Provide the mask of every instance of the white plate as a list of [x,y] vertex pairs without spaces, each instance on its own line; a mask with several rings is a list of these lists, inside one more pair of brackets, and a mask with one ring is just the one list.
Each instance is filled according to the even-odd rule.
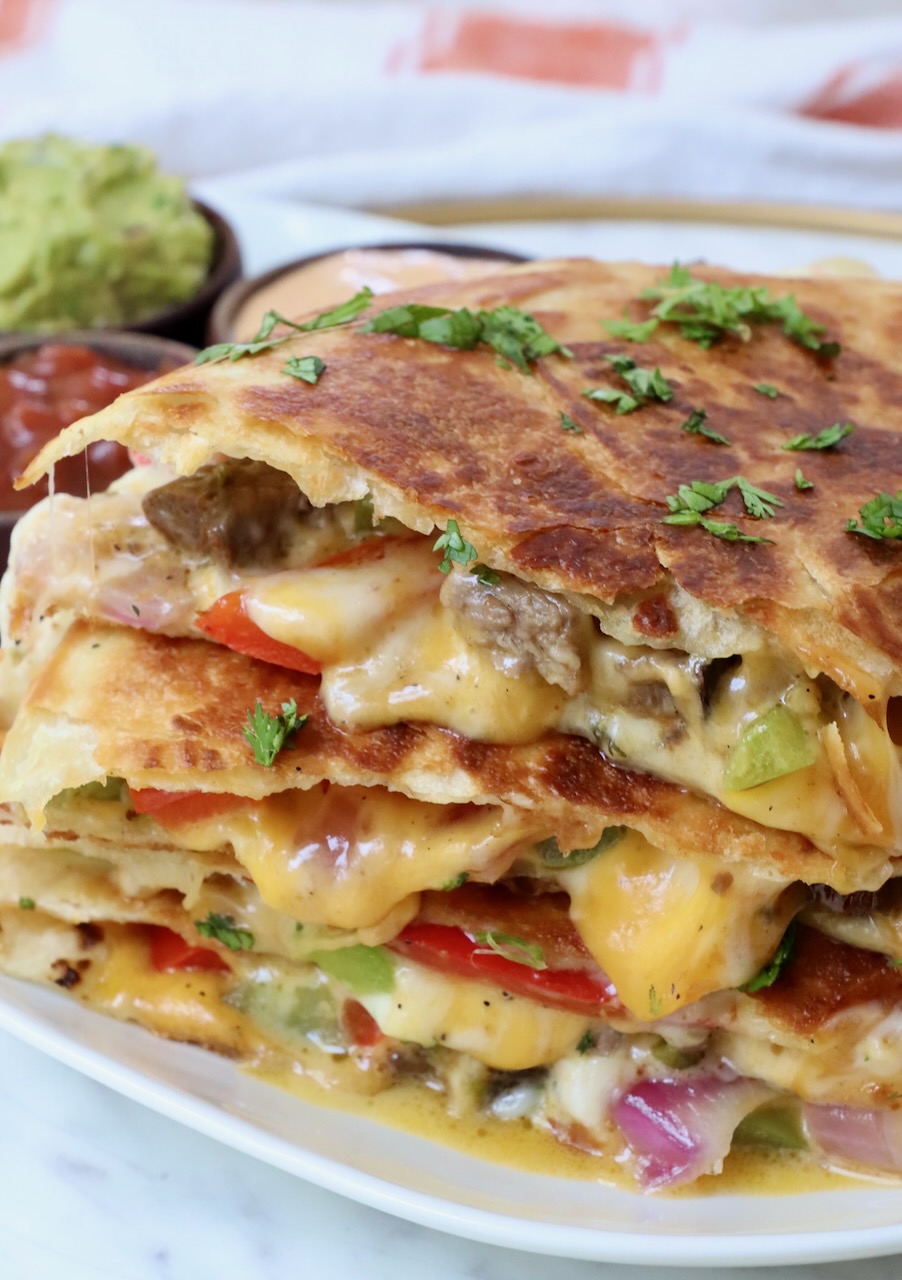
[[[421,1224],[488,1243],[565,1257],[662,1265],[744,1265],[827,1261],[885,1255],[902,1250],[902,1190],[865,1184],[844,1190],[786,1197],[725,1195],[672,1201],[638,1196],[595,1184],[557,1180],[499,1168],[360,1118],[313,1106],[245,1076],[226,1061],[193,1048],[173,1044],[95,1014],[56,992],[0,978],[0,1028],[123,1094],[254,1157],[358,1201]],[[686,225],[606,222],[576,225],[538,224],[501,231],[496,225],[475,225],[452,233],[459,238],[549,254],[591,253],[656,260],[704,256],[744,267],[781,268],[840,251],[865,258],[886,274],[902,276],[902,244],[830,234]],[[352,241],[403,239],[418,231],[424,239],[447,239],[451,233],[342,211],[236,199],[217,202],[242,236],[248,270],[256,272],[304,252]],[[204,191],[215,204],[215,189]]]

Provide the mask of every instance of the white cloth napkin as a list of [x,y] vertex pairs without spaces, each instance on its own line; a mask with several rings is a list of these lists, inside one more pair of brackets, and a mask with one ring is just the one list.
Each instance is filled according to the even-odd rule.
[[[0,138],[56,130],[103,140],[135,139],[154,147],[166,167],[198,179],[216,178],[218,189],[373,208],[415,199],[537,194],[717,196],[902,208],[902,15],[821,20],[826,4],[685,3],[680,6],[579,3],[550,6],[500,0],[494,8],[433,8],[399,0],[0,0]],[[790,11],[796,21],[760,21]]]

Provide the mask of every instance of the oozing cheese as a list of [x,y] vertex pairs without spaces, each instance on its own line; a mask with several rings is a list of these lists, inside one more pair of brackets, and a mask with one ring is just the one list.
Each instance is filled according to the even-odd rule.
[[637,832],[632,832],[585,866],[567,871],[561,878],[571,898],[570,914],[591,953],[614,983],[621,1001],[638,1017],[646,1020],[667,1015],[713,991],[734,987],[749,979],[772,955],[798,903],[794,895],[783,897],[789,882],[766,878],[756,866],[726,865],[715,853],[676,856],[652,846]]
[[541,836],[534,819],[527,814],[492,807],[429,805],[380,788],[332,788],[280,793],[205,821],[179,824],[178,834],[188,848],[207,850],[231,844],[238,861],[248,869],[265,903],[295,920],[349,930],[376,926],[394,914],[394,933],[415,913],[419,891],[452,882],[462,871],[489,880],[504,872],[520,848]]
[[[728,807],[768,826],[803,832],[847,864],[862,846],[892,847],[902,829],[900,756],[885,730],[849,699],[824,708],[818,688],[796,662],[763,645],[745,654],[713,699],[703,689],[704,664],[680,651],[623,644],[598,630],[590,637],[580,693],[571,697],[530,670],[515,675],[510,653],[467,641],[438,597],[442,581],[430,539],[398,536],[368,538],[331,566],[319,561],[360,539],[343,518],[328,519],[331,508],[313,514],[296,559],[292,571],[263,575],[185,562],[140,516],[139,503],[149,479],[138,474],[96,500],[104,504],[89,557],[82,551],[79,571],[70,562],[72,545],[86,546],[92,504],[69,498],[55,513],[48,507],[29,514],[19,527],[5,602],[7,628],[34,609],[67,607],[174,634],[189,632],[191,612],[208,608],[224,590],[241,590],[250,619],[271,636],[309,653],[323,664],[322,696],[330,717],[341,726],[363,730],[404,721],[429,722],[478,740],[517,744],[556,730],[592,738],[613,759],[717,798]],[[726,760],[750,722],[780,704],[792,709],[814,751],[815,763],[747,790],[726,790],[723,781]]]
[[396,966],[394,988],[390,993],[358,997],[387,1035],[428,1046],[438,1045],[468,1053],[489,1066],[501,1070],[521,1070],[554,1062],[575,1048],[591,1021],[579,1015],[548,1008],[528,999],[504,993],[495,985],[441,975],[419,965],[399,961]]

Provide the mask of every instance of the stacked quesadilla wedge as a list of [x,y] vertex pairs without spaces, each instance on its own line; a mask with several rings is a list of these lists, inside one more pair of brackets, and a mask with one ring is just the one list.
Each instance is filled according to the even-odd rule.
[[775,1144],[824,1162],[902,1170],[902,947],[900,733],[902,634],[902,380],[892,335],[902,330],[902,288],[877,282],[795,281],[574,261],[525,265],[464,286],[433,286],[286,324],[271,316],[255,343],[218,348],[64,432],[29,468],[28,482],[98,438],[127,443],[140,464],[104,494],[46,499],[19,524],[2,593],[6,734],[0,762],[0,965],[12,974],[57,983],[90,1005],[269,1070],[305,1070],[346,1090],[373,1091],[414,1076],[460,1109],[517,1117],[628,1167],[642,1188],[664,1188],[718,1171],[734,1140]]

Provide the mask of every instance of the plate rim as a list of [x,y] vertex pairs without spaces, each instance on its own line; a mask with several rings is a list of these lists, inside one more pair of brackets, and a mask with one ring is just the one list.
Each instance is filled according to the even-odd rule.
[[417,200],[365,207],[363,213],[412,221],[431,227],[483,223],[505,223],[571,221],[654,221],[761,227],[853,234],[884,239],[902,239],[902,213],[844,206],[765,201],[643,197],[599,197],[551,194],[459,199]]
[[[558,1258],[621,1264],[680,1267],[756,1267],[773,1265],[812,1264],[890,1256],[902,1251],[902,1216],[896,1224],[793,1233],[703,1234],[621,1232],[536,1221],[459,1203],[389,1181],[283,1139],[177,1085],[170,1084],[79,1041],[39,1012],[25,1010],[4,998],[10,984],[27,998],[35,989],[54,1004],[72,1010],[72,998],[26,981],[0,974],[0,1029],[84,1076],[192,1130],[291,1175],[360,1204],[431,1229],[489,1245]],[[167,1043],[136,1024],[116,1023],[120,1031],[141,1040],[149,1036],[165,1051]],[[196,1046],[172,1042],[172,1048],[201,1062],[209,1060],[209,1051]],[[108,1023],[108,1016],[76,1003],[79,1015]],[[768,1196],[753,1197],[762,1204]]]
[[[898,1222],[876,1226],[736,1235],[621,1232],[536,1221],[455,1202],[391,1182],[286,1140],[172,1083],[168,1083],[77,1040],[64,1028],[3,998],[8,983],[28,994],[36,990],[71,1009],[71,998],[32,984],[0,975],[0,1028],[38,1051],[131,1100],[231,1148],[352,1201],[432,1229],[493,1246],[566,1259],[671,1267],[743,1267],[822,1263],[890,1256],[902,1252],[902,1202]],[[474,222],[611,221],[709,223],[757,228],[849,233],[885,240],[902,240],[902,214],[821,206],[752,202],[538,195],[485,200],[417,202],[341,212],[402,220],[418,222],[424,229]],[[236,202],[296,213],[306,205],[257,193],[235,194]],[[179,1043],[172,1048],[207,1061],[210,1052]],[[229,216],[229,199],[224,196],[213,201]],[[153,1033],[118,1024],[139,1038]],[[81,1006],[81,1012],[108,1022],[105,1016]],[[768,1197],[749,1196],[762,1204]]]

